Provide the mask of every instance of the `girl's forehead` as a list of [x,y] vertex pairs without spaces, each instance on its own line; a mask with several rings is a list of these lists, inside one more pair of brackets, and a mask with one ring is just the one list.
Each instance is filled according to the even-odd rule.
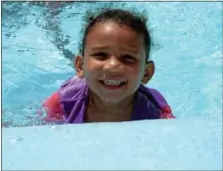
[[131,28],[127,26],[118,24],[114,22],[101,22],[97,23],[90,29],[88,34],[86,36],[86,43],[106,42],[110,42],[114,41],[117,43],[127,43],[128,45],[137,46],[141,46],[143,43],[143,35],[138,34],[136,31]]
[[109,21],[100,21],[94,24],[89,31],[88,34],[92,33],[90,32],[97,33],[101,33],[101,31],[113,31],[118,29],[120,30],[121,28],[124,33],[124,31],[127,32],[132,32],[132,34],[136,34],[137,32],[132,28],[131,27],[124,24],[116,23],[118,22],[107,20]]

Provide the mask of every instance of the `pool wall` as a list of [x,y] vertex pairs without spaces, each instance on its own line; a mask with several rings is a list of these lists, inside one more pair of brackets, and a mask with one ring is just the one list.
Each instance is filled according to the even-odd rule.
[[153,170],[222,170],[222,117],[208,117],[194,117],[181,119],[161,120],[139,121],[128,123],[114,123],[92,124],[69,125],[51,126],[41,126],[14,128],[3,128],[2,133],[2,170],[80,170],[84,169],[91,170],[142,170],[140,169]]

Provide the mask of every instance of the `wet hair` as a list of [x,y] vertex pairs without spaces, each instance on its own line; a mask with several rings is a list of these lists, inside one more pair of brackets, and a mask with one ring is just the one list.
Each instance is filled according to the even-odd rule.
[[148,61],[151,48],[151,39],[147,25],[146,26],[147,21],[146,17],[136,12],[123,10],[121,9],[103,9],[99,14],[95,14],[90,12],[87,12],[86,17],[86,21],[87,25],[85,27],[83,32],[83,36],[82,40],[80,44],[80,52],[83,57],[84,55],[84,51],[86,42],[86,38],[91,29],[98,23],[111,21],[112,22],[125,26],[129,27],[135,31],[135,32],[144,37],[144,44],[146,55],[146,61]]

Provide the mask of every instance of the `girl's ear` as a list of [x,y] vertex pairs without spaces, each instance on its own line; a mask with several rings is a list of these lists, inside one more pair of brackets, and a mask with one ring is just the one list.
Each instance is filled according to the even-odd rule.
[[152,77],[155,71],[155,65],[153,61],[150,61],[146,63],[146,65],[143,78],[142,77],[142,82],[143,84],[147,84],[148,82]]
[[83,63],[83,57],[79,55],[75,57],[74,61],[74,65],[76,72],[77,76],[81,78],[85,77],[84,76]]

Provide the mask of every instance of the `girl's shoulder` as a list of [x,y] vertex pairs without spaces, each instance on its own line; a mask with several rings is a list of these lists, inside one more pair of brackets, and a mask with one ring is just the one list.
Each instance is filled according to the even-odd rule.
[[165,98],[158,90],[144,86],[145,85],[140,85],[139,89],[138,91],[146,96],[147,100],[152,101],[155,106],[161,110],[161,114],[160,118],[174,118],[176,117],[172,114],[172,110],[170,106]]
[[51,96],[47,98],[43,104],[44,109],[46,110],[47,116],[45,119],[48,121],[57,121],[64,120],[64,116],[68,115],[69,112],[66,111],[64,106],[66,103],[66,106],[71,104],[74,103],[79,100],[83,99],[87,92],[85,79],[82,79],[76,76],[65,81],[56,92],[54,92]]
[[61,100],[64,101],[72,101],[77,100],[83,97],[87,94],[87,86],[86,82],[84,78],[80,78],[77,76],[75,76],[65,81],[57,91],[59,95]]

